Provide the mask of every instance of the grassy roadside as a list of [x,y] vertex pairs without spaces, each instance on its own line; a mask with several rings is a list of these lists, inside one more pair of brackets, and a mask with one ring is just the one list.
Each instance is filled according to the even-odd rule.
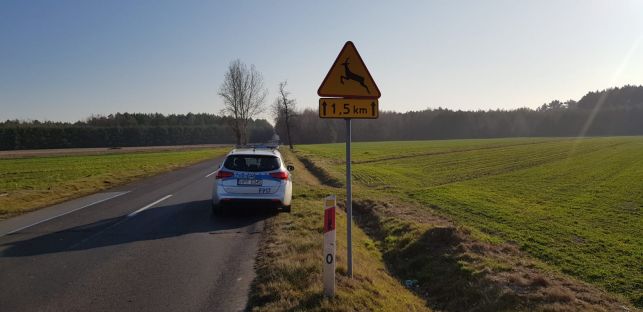
[[[558,268],[534,258],[497,236],[486,233],[473,226],[457,225],[421,201],[409,199],[408,192],[388,185],[378,184],[371,179],[376,174],[360,175],[367,171],[379,169],[373,150],[360,151],[370,158],[367,166],[355,166],[357,183],[354,184],[356,221],[369,235],[383,254],[383,258],[389,270],[400,279],[417,280],[419,285],[418,293],[425,297],[429,305],[438,310],[455,311],[470,310],[473,306],[482,311],[514,310],[609,311],[627,311],[636,310],[624,299],[562,273]],[[341,163],[332,147],[326,146],[306,146],[297,155],[316,171],[322,172],[321,176],[331,180],[342,176]],[[404,162],[407,168],[394,167],[390,170],[409,170],[408,174],[426,174],[417,166],[426,166],[426,161],[421,158],[428,154],[439,155],[418,151],[419,158]],[[483,164],[483,170],[503,172],[488,161]],[[387,179],[387,172],[377,172],[383,182],[391,184]],[[466,179],[471,178],[472,171],[461,170],[461,175]],[[403,177],[392,175],[392,179],[400,179],[399,183],[404,183]],[[384,162],[389,167],[393,159],[389,156]],[[451,161],[458,158],[450,156],[444,159]],[[323,151],[319,155],[311,150]],[[500,165],[513,165],[512,161]],[[539,163],[533,160],[530,164]],[[458,170],[450,170],[457,174]]]
[[329,194],[341,195],[341,190],[321,185],[318,179],[309,173],[303,164],[293,157],[289,151],[283,151],[284,157],[298,169],[293,173],[294,181],[293,212],[289,214],[281,213],[268,221],[257,258],[256,268],[257,276],[252,287],[249,305],[252,311],[428,311],[423,300],[401,285],[399,281],[388,274],[383,261],[383,256],[372,240],[358,228],[354,226],[354,279],[346,279],[346,242],[345,237],[346,221],[345,214],[338,210],[337,219],[337,296],[331,300],[322,296],[321,268],[322,264],[322,224],[323,216],[322,199]]
[[230,150],[226,147],[201,149],[155,152],[141,152],[95,155],[71,156],[52,156],[0,159],[0,219],[6,218],[55,203],[78,197],[127,183],[148,176],[171,170],[223,155]]
[[[643,262],[643,219],[641,213],[643,200],[643,137],[606,137],[579,139],[562,138],[548,139],[513,139],[354,143],[354,189],[365,194],[361,198],[381,198],[384,203],[393,198],[404,200],[418,209],[442,216],[495,242],[508,242],[557,271],[595,285],[612,293],[626,296],[632,304],[643,308],[643,271],[639,263]],[[331,178],[344,176],[343,145],[328,145],[299,146],[300,154],[324,169]]]
[[456,225],[449,221],[412,204],[391,198],[384,199],[375,195],[376,200],[360,200],[353,203],[357,224],[372,237],[383,254],[384,261],[391,272],[400,279],[418,280],[417,292],[423,296],[431,307],[446,311],[466,311],[475,306],[478,311],[634,311],[624,298],[610,294],[596,287],[561,273],[550,266],[522,252],[513,245],[500,242],[469,227]]

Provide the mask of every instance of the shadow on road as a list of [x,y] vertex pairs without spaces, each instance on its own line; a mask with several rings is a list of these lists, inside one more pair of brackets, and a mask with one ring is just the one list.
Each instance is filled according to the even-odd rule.
[[[198,233],[215,235],[220,234],[247,235],[259,233],[263,228],[260,222],[275,215],[274,209],[266,209],[266,207],[252,206],[235,207],[229,210],[223,215],[212,215],[210,200],[200,200],[152,208],[146,210],[132,217],[121,216],[109,218],[22,240],[9,241],[0,245],[0,257],[22,257],[90,249],[142,241],[146,241],[163,239]],[[23,235],[16,234],[16,238]],[[11,239],[12,235],[5,237]]]

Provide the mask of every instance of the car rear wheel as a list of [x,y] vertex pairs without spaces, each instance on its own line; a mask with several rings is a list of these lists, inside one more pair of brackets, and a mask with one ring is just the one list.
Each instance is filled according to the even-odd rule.
[[286,205],[288,206],[283,206],[283,211],[289,213],[291,212],[291,205]]

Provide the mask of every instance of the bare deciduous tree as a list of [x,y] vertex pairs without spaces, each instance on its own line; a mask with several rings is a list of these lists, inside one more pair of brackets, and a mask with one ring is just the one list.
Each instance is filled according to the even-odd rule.
[[276,125],[274,126],[279,127],[279,122],[284,121],[286,129],[288,143],[291,150],[293,149],[293,145],[291,135],[291,120],[295,113],[295,109],[296,101],[289,98],[290,94],[286,89],[287,81],[279,82],[279,95],[275,100],[273,106],[273,114],[275,115]]
[[222,110],[222,114],[232,117],[232,128],[236,138],[237,144],[247,144],[248,140],[247,127],[250,120],[263,111],[264,102],[267,95],[267,91],[264,87],[263,77],[261,73],[257,71],[253,64],[249,68],[238,59],[231,62],[225,75],[224,80],[220,88],[218,94],[224,99],[224,107]]

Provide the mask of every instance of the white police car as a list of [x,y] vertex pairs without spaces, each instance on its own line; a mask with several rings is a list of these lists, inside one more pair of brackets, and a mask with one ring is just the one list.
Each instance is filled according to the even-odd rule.
[[286,212],[290,212],[292,193],[292,184],[290,171],[294,170],[293,165],[285,166],[281,156],[276,146],[258,145],[260,146],[249,146],[237,148],[231,151],[217,170],[212,199],[213,213],[219,213],[228,206],[241,206],[245,204],[258,204],[262,207],[282,207]]

